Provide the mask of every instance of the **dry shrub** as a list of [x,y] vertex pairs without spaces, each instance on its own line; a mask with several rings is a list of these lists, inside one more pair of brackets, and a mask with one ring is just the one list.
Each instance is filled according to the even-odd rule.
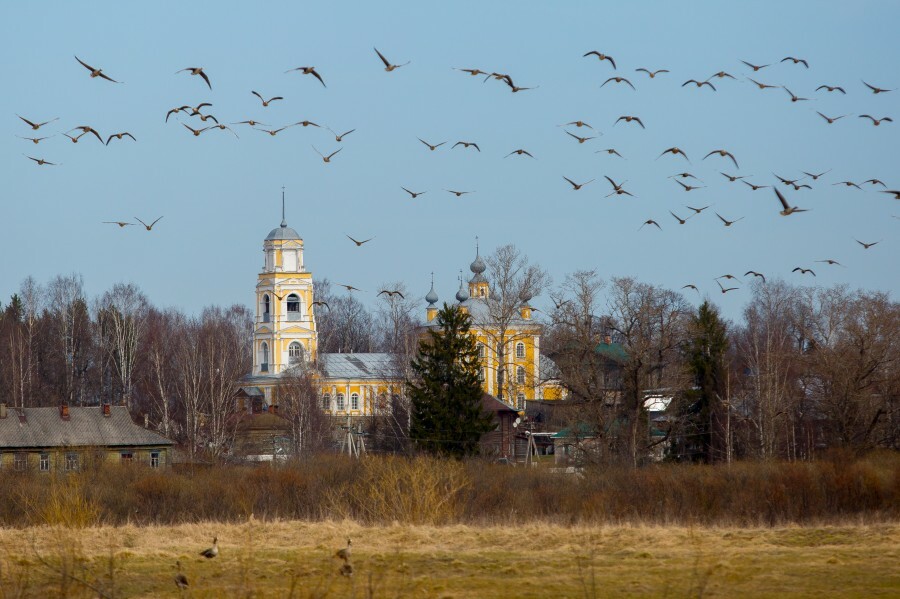
[[60,526],[66,528],[83,528],[99,525],[100,519],[101,507],[85,493],[85,487],[81,476],[74,474],[60,477],[53,476],[49,478],[47,492],[38,498],[30,497],[26,499],[28,518],[32,524],[40,524],[50,526]]
[[462,463],[456,461],[425,457],[412,458],[386,457],[362,461],[358,478],[347,484],[329,491],[327,501],[331,512],[338,517],[349,518],[368,523],[446,524],[459,521],[460,494],[471,484]]

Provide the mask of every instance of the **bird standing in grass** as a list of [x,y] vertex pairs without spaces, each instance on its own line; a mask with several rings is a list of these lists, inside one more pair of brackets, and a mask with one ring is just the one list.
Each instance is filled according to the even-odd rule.
[[348,536],[346,547],[340,549],[335,552],[334,557],[338,558],[342,560],[348,564],[351,556],[351,552],[352,542]]
[[176,575],[174,576],[174,580],[179,589],[184,590],[189,586],[188,580],[181,570],[181,565],[180,561],[176,561],[176,565],[177,571]]
[[200,551],[200,555],[208,559],[211,559],[217,557],[219,553],[219,550],[217,541],[217,537],[214,537],[213,543],[212,547],[206,549],[201,552]]

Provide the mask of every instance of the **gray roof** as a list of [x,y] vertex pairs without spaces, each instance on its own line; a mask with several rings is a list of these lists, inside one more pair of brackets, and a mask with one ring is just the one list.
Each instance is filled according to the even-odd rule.
[[286,222],[282,220],[281,226],[272,230],[265,239],[266,241],[275,240],[301,240],[301,238],[297,232],[292,228],[288,227]]
[[173,442],[158,434],[133,423],[126,407],[112,405],[110,417],[103,416],[101,407],[69,407],[69,420],[62,420],[59,407],[41,408],[8,409],[6,418],[0,419],[0,448],[23,448],[107,446],[150,446],[173,445]]
[[397,366],[395,356],[388,353],[319,353],[317,364],[319,370],[326,379],[369,379],[373,380],[397,377]]
[[540,368],[539,377],[541,382],[559,380],[561,376],[561,372],[555,362],[545,354],[541,353],[540,356]]

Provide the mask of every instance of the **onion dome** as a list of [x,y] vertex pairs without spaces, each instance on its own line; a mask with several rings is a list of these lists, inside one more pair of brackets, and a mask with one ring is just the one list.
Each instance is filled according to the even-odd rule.
[[428,303],[429,306],[434,306],[439,298],[434,288],[433,275],[432,276],[432,282],[430,290],[425,297],[425,299]]
[[470,264],[470,269],[474,274],[479,275],[485,272],[486,266],[479,253],[476,247],[476,257],[474,261]]
[[469,299],[469,293],[465,283],[460,276],[460,287],[455,296],[458,302],[462,303]]
[[520,294],[519,298],[523,304],[527,304],[531,300],[533,296],[530,289],[524,288]]

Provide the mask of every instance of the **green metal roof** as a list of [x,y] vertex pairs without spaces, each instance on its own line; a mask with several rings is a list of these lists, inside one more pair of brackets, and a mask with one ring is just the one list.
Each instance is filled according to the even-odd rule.
[[600,342],[595,348],[595,352],[596,352],[618,362],[623,362],[627,361],[629,356],[622,345],[618,343],[610,343]]

